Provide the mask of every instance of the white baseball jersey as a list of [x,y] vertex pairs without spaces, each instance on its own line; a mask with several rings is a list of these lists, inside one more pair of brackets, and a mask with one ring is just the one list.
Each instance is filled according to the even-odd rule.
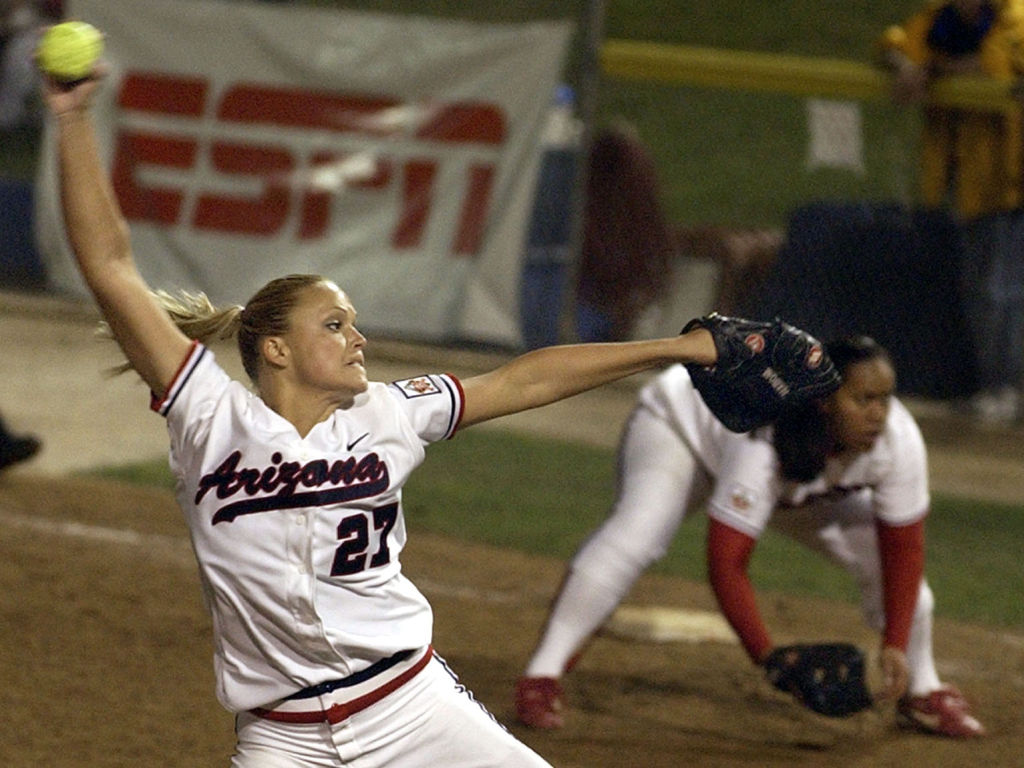
[[304,437],[253,393],[225,373],[205,346],[196,343],[164,398],[151,406],[166,417],[171,442],[170,465],[177,479],[177,499],[186,516],[199,567],[205,601],[213,619],[217,697],[228,710],[238,712],[258,707],[323,681],[345,677],[399,651],[426,647],[432,639],[432,611],[427,601],[401,571],[399,556],[407,539],[400,490],[413,469],[423,461],[425,445],[452,436],[462,415],[463,397],[458,380],[448,375],[424,376],[391,384],[371,383],[349,408],[339,409]]
[[640,394],[640,402],[671,424],[717,480],[708,507],[709,516],[756,539],[763,533],[776,507],[793,507],[841,500],[854,493],[870,493],[873,512],[878,519],[893,525],[911,524],[925,515],[930,504],[926,449],[919,429],[908,409],[893,397],[884,430],[870,451],[850,457],[830,458],[823,473],[810,483],[781,481],[770,426],[744,435],[729,432],[714,418],[693,386],[683,365],[672,366],[648,384]]

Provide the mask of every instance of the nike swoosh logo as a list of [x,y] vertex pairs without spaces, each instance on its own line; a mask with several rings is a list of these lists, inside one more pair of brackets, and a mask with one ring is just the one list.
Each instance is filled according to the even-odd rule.
[[370,433],[367,432],[362,435],[354,440],[347,444],[346,449],[347,451],[351,451],[355,446],[365,438],[369,436]]

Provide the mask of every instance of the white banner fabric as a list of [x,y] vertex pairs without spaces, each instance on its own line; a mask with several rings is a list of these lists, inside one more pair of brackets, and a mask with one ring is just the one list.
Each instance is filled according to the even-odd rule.
[[[516,347],[521,343],[517,310],[522,251],[540,151],[539,133],[564,62],[572,24],[560,21],[499,24],[212,0],[73,0],[68,16],[92,23],[104,32],[111,73],[97,98],[96,111],[103,155],[132,231],[132,242],[142,275],[153,288],[203,290],[217,303],[242,303],[266,281],[291,272],[321,273],[335,280],[352,298],[365,331],[424,341],[470,341]],[[53,140],[48,126],[37,182],[36,222],[38,243],[54,288],[70,294],[87,295],[66,247],[58,205]]]

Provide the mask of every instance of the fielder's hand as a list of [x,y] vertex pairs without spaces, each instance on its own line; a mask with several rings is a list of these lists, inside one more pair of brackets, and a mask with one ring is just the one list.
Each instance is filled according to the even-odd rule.
[[883,677],[883,688],[878,697],[881,701],[897,701],[906,691],[909,678],[909,669],[906,655],[901,649],[891,646],[884,646],[881,652],[880,661]]

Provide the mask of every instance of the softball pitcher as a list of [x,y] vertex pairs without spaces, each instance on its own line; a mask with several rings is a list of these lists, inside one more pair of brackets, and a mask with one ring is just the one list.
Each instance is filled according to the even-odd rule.
[[[554,347],[529,353],[491,372],[461,381],[450,375],[426,375],[390,384],[369,382],[364,364],[366,338],[357,330],[355,306],[335,284],[319,276],[293,275],[269,282],[243,306],[217,310],[201,296],[152,294],[135,266],[127,226],[99,160],[88,100],[98,83],[95,78],[67,90],[47,83],[45,97],[57,129],[63,214],[76,261],[127,361],[153,391],[152,408],[167,419],[171,465],[199,567],[204,599],[212,619],[217,697],[238,719],[234,768],[325,766],[429,768],[544,766],[548,763],[508,733],[471,697],[432,648],[432,612],[426,600],[401,572],[399,557],[407,539],[400,490],[430,443],[452,437],[456,429],[551,402],[656,365],[687,361],[712,366],[718,357],[711,335],[704,328],[667,339],[615,344]],[[201,340],[234,335],[253,389],[230,379]]]
[[774,646],[758,608],[746,565],[768,523],[849,571],[859,586],[865,620],[881,633],[885,696],[897,700],[901,719],[923,730],[951,737],[979,736],[984,731],[958,690],[939,681],[932,650],[933,595],[924,577],[924,522],[930,503],[925,445],[913,417],[895,397],[895,372],[888,353],[870,339],[860,337],[827,345],[827,353],[842,376],[842,387],[828,398],[791,411],[774,424],[744,435],[727,431],[705,406],[683,366],[672,366],[643,389],[620,442],[618,495],[610,515],[575,555],[537,646],[516,689],[516,711],[521,722],[537,728],[559,728],[564,722],[561,679],[588,638],[601,626],[647,567],[662,557],[687,511],[705,505],[710,519],[707,546],[709,579],[721,608],[754,664],[764,663]]

